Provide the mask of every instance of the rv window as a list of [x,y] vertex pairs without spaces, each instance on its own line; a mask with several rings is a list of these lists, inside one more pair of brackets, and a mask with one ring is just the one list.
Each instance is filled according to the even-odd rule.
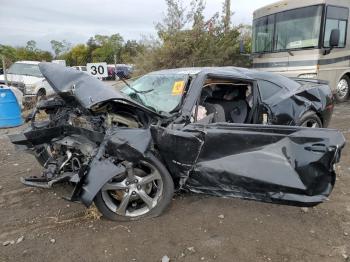
[[329,47],[329,43],[331,32],[334,29],[339,29],[340,31],[340,35],[339,48],[344,48],[346,44],[346,36],[347,28],[349,13],[349,9],[347,8],[328,6],[327,11],[327,18],[325,26],[324,43],[324,47]]
[[254,21],[253,32],[254,39],[253,42],[253,52],[271,52],[273,47],[274,22],[274,15],[270,15],[270,16],[263,17],[258,19]]
[[308,48],[317,47],[319,44],[319,38],[321,27],[320,27],[322,15],[322,6],[320,5],[318,6],[313,6],[296,9],[283,12],[276,14],[276,22],[275,41],[274,48],[276,51],[280,51],[292,49]]

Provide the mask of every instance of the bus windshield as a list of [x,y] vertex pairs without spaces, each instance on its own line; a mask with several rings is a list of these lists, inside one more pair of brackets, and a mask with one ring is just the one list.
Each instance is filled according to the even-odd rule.
[[290,10],[255,19],[253,23],[253,53],[274,52],[285,51],[294,49],[311,48],[315,48],[319,46],[319,43],[321,28],[323,5],[319,5],[315,6],[312,6]]

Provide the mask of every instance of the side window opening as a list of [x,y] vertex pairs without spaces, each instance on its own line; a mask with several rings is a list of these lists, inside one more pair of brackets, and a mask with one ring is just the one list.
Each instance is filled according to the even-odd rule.
[[205,83],[202,89],[201,95],[197,104],[193,111],[193,121],[198,122],[219,123],[217,122],[236,123],[249,123],[249,115],[253,107],[253,86],[251,83],[238,80],[208,78]]
[[347,29],[349,14],[349,9],[344,7],[327,6],[327,14],[324,33],[324,40],[323,45],[325,48],[330,47],[329,42],[331,33],[333,29],[339,29],[340,31],[340,39],[339,43],[338,48],[344,48],[346,44],[346,37]]
[[282,89],[281,87],[271,82],[263,80],[258,80],[258,85],[259,91],[261,98],[262,101],[266,101],[273,96],[281,91]]

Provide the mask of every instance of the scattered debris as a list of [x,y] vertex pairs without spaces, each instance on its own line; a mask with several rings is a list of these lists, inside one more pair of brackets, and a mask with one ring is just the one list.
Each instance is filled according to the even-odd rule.
[[187,250],[193,253],[197,252],[196,251],[194,247],[187,247]]
[[308,213],[309,209],[310,208],[304,207],[302,207],[301,210],[303,213]]
[[350,233],[344,232],[344,236],[348,236],[349,234]]
[[118,228],[123,228],[124,229],[129,233],[131,233],[131,230],[126,226],[120,225],[119,225],[112,227],[111,230],[114,230]]
[[218,217],[218,218],[223,219],[226,217],[222,214],[221,213]]
[[24,236],[22,236],[18,238],[16,242],[16,244],[17,244],[21,243],[24,239]]
[[163,256],[161,261],[164,262],[169,262],[170,260],[170,258],[166,255],[164,256]]
[[11,241],[5,241],[4,243],[3,241],[3,246],[7,246],[11,244]]
[[14,163],[13,166],[18,166],[19,164],[18,163]]
[[204,261],[205,259],[205,257],[201,257],[201,261]]
[[314,230],[310,230],[311,235],[312,234],[315,234],[315,231]]
[[50,241],[53,245],[56,241],[55,239],[51,238]]

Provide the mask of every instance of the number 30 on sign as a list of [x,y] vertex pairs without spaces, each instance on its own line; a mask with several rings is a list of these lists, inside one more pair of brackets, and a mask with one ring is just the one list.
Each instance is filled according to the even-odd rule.
[[87,65],[87,69],[88,73],[95,77],[101,78],[104,77],[108,77],[107,63],[103,62],[101,63],[88,63]]

